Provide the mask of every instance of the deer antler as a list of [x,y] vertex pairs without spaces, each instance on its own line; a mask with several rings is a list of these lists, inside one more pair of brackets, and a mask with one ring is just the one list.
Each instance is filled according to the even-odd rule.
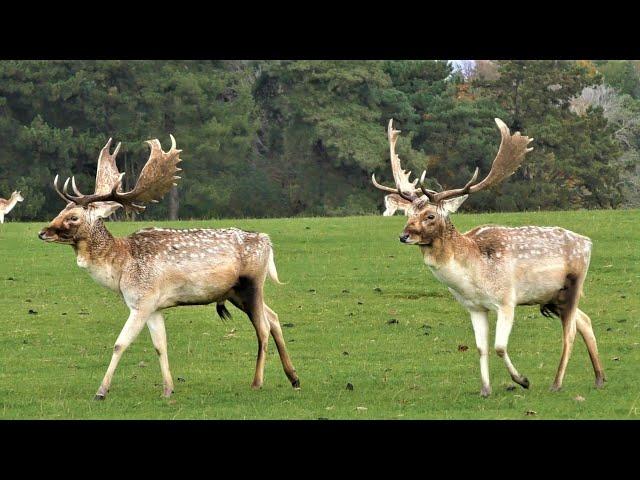
[[[149,158],[141,172],[133,190],[123,193],[121,189],[121,185],[124,174],[119,172],[115,163],[115,159],[121,144],[118,144],[113,154],[109,153],[111,138],[100,153],[96,178],[96,187],[94,195],[84,195],[78,190],[73,177],[66,179],[62,193],[58,186],[58,174],[54,180],[54,187],[56,191],[64,200],[81,205],[102,201],[114,201],[132,210],[141,212],[147,207],[137,204],[150,202],[157,203],[161,197],[166,194],[180,177],[174,174],[182,170],[176,167],[181,160],[178,155],[183,151],[176,149],[175,137],[171,136],[172,145],[168,153],[162,150],[160,142],[156,139],[147,141],[151,150]],[[68,193],[68,188],[70,179],[75,196]]]
[[434,192],[423,188],[424,177],[426,172],[423,173],[419,183],[423,193],[428,197],[431,203],[437,204],[447,199],[477,192],[492,187],[512,175],[521,164],[524,158],[525,154],[534,149],[531,147],[527,148],[527,145],[534,139],[522,135],[518,132],[511,136],[508,126],[501,120],[495,117],[495,121],[499,128],[501,133],[501,142],[499,150],[489,173],[481,182],[474,184],[477,178],[479,171],[477,167],[470,181],[463,188],[438,192]]
[[386,192],[397,193],[408,201],[412,201],[418,198],[418,194],[421,190],[416,188],[417,179],[410,181],[411,171],[406,171],[402,168],[399,157],[395,151],[395,147],[400,131],[393,129],[393,119],[390,119],[388,125],[388,137],[389,141],[391,166],[396,188],[389,187],[379,184],[375,178],[375,174],[372,174],[372,182],[375,187]]

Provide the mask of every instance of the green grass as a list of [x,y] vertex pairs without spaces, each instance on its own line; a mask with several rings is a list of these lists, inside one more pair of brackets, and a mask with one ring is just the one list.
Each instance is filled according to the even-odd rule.
[[[249,389],[255,365],[256,338],[248,318],[229,304],[234,319],[223,324],[212,306],[166,309],[170,363],[177,390],[171,401],[161,398],[161,377],[158,362],[146,328],[122,358],[106,402],[92,400],[108,364],[112,346],[129,313],[117,295],[94,283],[86,272],[77,267],[71,247],[46,244],[36,238],[42,224],[5,223],[0,230],[0,418],[95,419],[123,418],[138,419],[405,419],[638,418],[640,414],[640,364],[639,239],[640,211],[584,211],[505,214],[457,215],[453,220],[461,232],[484,223],[511,225],[558,225],[593,238],[594,250],[581,306],[592,318],[608,382],[603,390],[594,389],[592,369],[582,339],[578,336],[561,393],[548,392],[561,354],[561,322],[542,317],[536,307],[519,307],[509,346],[512,362],[531,382],[531,389],[506,390],[512,384],[503,364],[495,354],[490,359],[493,396],[480,399],[479,365],[471,324],[465,311],[423,265],[418,248],[401,245],[396,239],[406,219],[375,217],[157,222],[156,226],[197,227],[232,226],[269,233],[273,239],[279,276],[287,285],[266,284],[267,303],[279,313],[285,336],[303,387],[299,392],[290,388],[271,340],[262,391]],[[109,223],[112,233],[123,236],[151,223]],[[461,352],[458,345],[470,346]]]

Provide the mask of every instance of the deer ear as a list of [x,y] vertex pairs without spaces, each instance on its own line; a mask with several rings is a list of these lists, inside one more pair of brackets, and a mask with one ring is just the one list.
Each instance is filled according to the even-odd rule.
[[99,218],[106,218],[113,214],[116,210],[122,207],[121,203],[113,202],[97,202],[90,204],[89,209],[91,209],[93,215]]
[[441,207],[444,212],[447,215],[451,213],[455,213],[468,197],[468,195],[464,195],[447,200],[445,200],[441,203]]

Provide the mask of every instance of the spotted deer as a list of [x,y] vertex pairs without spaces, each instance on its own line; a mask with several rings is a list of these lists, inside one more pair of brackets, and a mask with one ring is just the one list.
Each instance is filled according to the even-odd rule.
[[19,191],[14,191],[10,197],[8,201],[0,197],[0,224],[4,223],[4,219],[5,215],[9,213],[16,205],[19,201],[20,202],[24,201],[24,199]]
[[146,228],[124,238],[114,238],[102,222],[121,207],[141,213],[145,203],[156,202],[167,193],[180,177],[176,176],[180,150],[176,149],[175,139],[171,135],[172,145],[168,152],[163,151],[157,139],[147,141],[152,151],[132,191],[123,192],[121,187],[124,174],[119,172],[115,161],[120,145],[110,154],[111,138],[101,151],[98,162],[94,194],[84,195],[79,191],[72,176],[71,185],[75,196],[68,192],[69,178],[60,192],[57,175],[53,187],[67,205],[51,223],[39,233],[39,238],[47,242],[71,245],[75,253],[78,266],[85,269],[98,283],[119,293],[130,310],[129,317],[115,343],[110,364],[95,397],[98,401],[104,399],[110,388],[115,370],[125,350],[135,339],[146,323],[159,358],[163,382],[163,395],[168,398],[175,390],[169,367],[165,324],[161,311],[174,306],[217,304],[217,312],[222,319],[231,317],[224,304],[227,300],[247,314],[255,329],[258,341],[258,354],[252,388],[262,387],[269,334],[273,336],[286,374],[294,388],[299,388],[298,376],[287,352],[278,316],[264,301],[263,287],[267,276],[279,284],[270,237],[265,234],[244,231],[236,228],[206,229]]
[[382,216],[392,216],[399,210],[403,211],[404,215],[408,216],[410,211],[411,203],[399,195],[395,193],[393,194],[389,194],[384,197],[385,209]]
[[392,119],[388,126],[391,162],[395,188],[380,185],[372,175],[373,185],[384,191],[397,193],[412,203],[412,212],[400,237],[402,244],[419,246],[425,263],[437,279],[446,285],[454,296],[469,312],[479,353],[482,385],[481,395],[486,398],[491,392],[488,364],[489,342],[488,311],[497,311],[495,351],[503,360],[512,379],[524,388],[529,388],[529,380],[518,372],[507,354],[507,344],[513,324],[515,307],[519,305],[539,305],[542,315],[560,317],[563,330],[563,348],[560,363],[551,390],[556,391],[561,388],[577,329],[585,341],[595,373],[595,386],[601,387],[605,379],[590,318],[577,307],[589,265],[592,243],[589,238],[559,227],[528,226],[513,228],[489,225],[477,227],[461,235],[450,221],[450,214],[456,212],[469,195],[496,185],[512,175],[522,162],[532,139],[515,132],[514,136],[500,119],[495,119],[501,133],[501,143],[489,173],[482,181],[476,183],[479,171],[477,167],[470,181],[462,188],[438,192],[424,188],[425,170],[416,189],[417,178],[410,182],[410,173],[402,169],[395,147],[400,131],[393,128]]

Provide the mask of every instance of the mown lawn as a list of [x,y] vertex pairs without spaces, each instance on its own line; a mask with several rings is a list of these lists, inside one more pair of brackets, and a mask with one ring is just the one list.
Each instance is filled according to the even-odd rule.
[[[263,390],[250,390],[255,362],[256,339],[248,318],[228,304],[233,320],[219,321],[213,306],[172,308],[166,311],[170,362],[177,390],[171,401],[161,398],[161,377],[158,362],[146,328],[123,357],[106,401],[97,403],[92,399],[109,362],[112,346],[129,312],[117,295],[94,283],[76,264],[71,247],[46,244],[36,237],[42,223],[23,224],[8,221],[0,229],[0,419],[114,419],[435,419],[611,419],[640,417],[640,304],[638,292],[640,277],[640,211],[584,211],[470,215],[457,215],[454,222],[461,231],[486,222],[508,225],[558,225],[593,238],[594,250],[581,306],[592,318],[608,380],[603,390],[594,389],[592,369],[583,342],[578,335],[562,392],[549,392],[561,352],[561,322],[543,317],[535,307],[519,307],[510,343],[510,356],[520,372],[531,380],[531,389],[506,389],[513,384],[498,356],[490,357],[493,395],[488,399],[479,398],[479,369],[472,328],[466,313],[422,263],[418,248],[399,244],[397,237],[406,219],[374,217],[156,222],[157,226],[190,227],[237,227],[269,233],[274,241],[279,276],[287,285],[266,284],[267,303],[279,313],[290,353],[301,379],[302,389],[294,392],[282,371],[275,347],[271,340]],[[109,223],[112,233],[125,235],[152,223]]]

